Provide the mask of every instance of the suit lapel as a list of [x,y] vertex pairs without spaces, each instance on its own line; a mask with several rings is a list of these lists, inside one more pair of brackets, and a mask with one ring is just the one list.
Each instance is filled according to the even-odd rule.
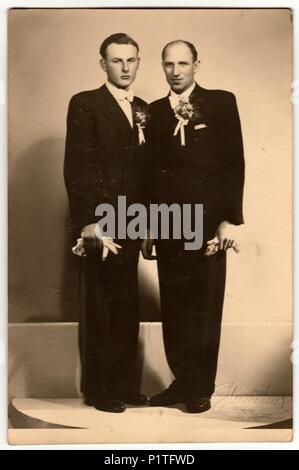
[[[190,104],[192,104],[194,108],[195,115],[189,123],[185,128],[186,139],[191,142],[190,136],[194,134],[194,126],[199,123],[203,121],[204,109],[203,90],[197,83],[189,98]],[[182,150],[180,143],[180,137],[179,133],[174,139],[173,134],[178,122],[173,109],[170,104],[169,95],[164,98],[163,105],[161,107],[161,111],[160,124],[164,125],[164,131],[171,139],[175,146],[176,145],[179,150]],[[182,149],[185,150],[185,147]]]
[[123,142],[127,145],[131,144],[133,131],[129,122],[125,114],[115,99],[104,84],[100,89],[104,98],[105,104],[106,105],[102,112],[113,124],[117,129]]
[[134,115],[137,107],[138,107],[138,103],[135,97],[134,98],[132,105],[133,121],[133,129],[132,138],[133,144],[137,143],[138,139],[138,130]]
[[193,103],[197,100],[201,100],[202,98],[204,89],[201,87],[196,83],[195,87],[190,96],[190,102]]
[[204,90],[205,89],[201,88],[197,83],[193,91],[190,96],[189,100],[192,105],[193,105],[195,114],[193,121],[194,121],[194,124],[198,124],[202,122],[203,122],[205,115],[205,109],[204,94]]
[[176,125],[178,121],[177,120],[175,116],[175,114],[170,104],[169,98],[168,96],[164,98],[163,106],[161,107],[162,115],[160,118],[160,122],[163,126],[167,126],[167,133],[172,136]]

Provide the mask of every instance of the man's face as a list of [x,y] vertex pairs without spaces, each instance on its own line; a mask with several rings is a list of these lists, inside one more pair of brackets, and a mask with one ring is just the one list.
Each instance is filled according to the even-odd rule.
[[132,84],[135,79],[139,63],[138,51],[132,44],[121,44],[111,43],[106,50],[106,58],[100,61],[101,66],[106,73],[107,73],[108,81],[118,88],[127,89]]
[[194,75],[198,66],[198,62],[194,62],[193,56],[191,51],[187,45],[183,43],[178,43],[167,47],[162,64],[166,77],[166,79],[172,90],[178,94],[182,94],[194,81]]

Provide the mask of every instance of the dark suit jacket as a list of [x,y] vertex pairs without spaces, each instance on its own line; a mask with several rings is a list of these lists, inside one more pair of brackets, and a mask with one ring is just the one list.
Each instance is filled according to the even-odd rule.
[[[190,96],[190,102],[193,106],[194,116],[185,128],[186,146],[180,146],[180,134],[173,136],[174,130],[178,122],[170,105],[168,97],[157,100],[150,105],[151,120],[150,131],[150,143],[148,163],[152,170],[149,184],[151,201],[159,203],[202,203],[204,207],[204,238],[213,237],[219,223],[225,220],[237,225],[243,223],[242,204],[244,177],[244,161],[241,128],[235,97],[231,92],[217,90],[207,90],[197,85]],[[200,129],[194,129],[197,124],[206,124]]]
[[[124,113],[105,85],[98,89],[84,91],[73,96],[70,101],[67,119],[67,132],[65,153],[64,176],[69,199],[74,238],[78,237],[83,226],[97,222],[98,218],[95,215],[95,209],[99,203],[111,203],[115,208],[118,195],[125,195],[127,199],[127,205],[140,201],[141,188],[142,184],[140,174],[143,163],[143,146],[139,145],[136,123],[132,129]],[[133,103],[133,109],[146,108],[146,103],[139,98],[135,97]]]

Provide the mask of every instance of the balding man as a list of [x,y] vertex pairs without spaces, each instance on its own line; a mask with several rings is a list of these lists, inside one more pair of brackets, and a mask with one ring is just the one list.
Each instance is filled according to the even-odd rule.
[[[244,177],[243,147],[240,122],[235,97],[232,93],[220,90],[208,90],[199,86],[194,79],[199,63],[195,46],[187,41],[179,40],[165,45],[162,54],[162,64],[170,90],[169,95],[151,104],[151,146],[150,150],[151,180],[151,202],[173,204],[203,204],[203,244],[200,250],[185,251],[184,240],[156,240],[161,301],[164,343],[167,360],[175,378],[170,387],[150,399],[150,406],[167,406],[183,402],[188,412],[199,413],[210,409],[210,398],[214,391],[220,336],[226,272],[226,252],[230,247],[237,251],[236,226],[243,223],[242,204]],[[147,240],[143,245],[143,256],[150,258],[153,241]]]

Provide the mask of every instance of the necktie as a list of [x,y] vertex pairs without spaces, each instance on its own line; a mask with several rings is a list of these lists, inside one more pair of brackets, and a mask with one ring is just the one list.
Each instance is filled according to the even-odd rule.
[[133,91],[131,90],[125,91],[127,90],[119,90],[118,97],[119,104],[126,116],[129,121],[131,127],[133,128],[133,120],[132,107],[131,105],[133,101],[134,95]]
[[132,90],[128,90],[130,91],[123,91],[120,95],[119,100],[122,101],[127,100],[131,103],[132,103],[134,98],[134,94]]
[[173,110],[180,102],[183,103],[187,103],[189,102],[188,98],[182,95],[179,95],[173,94],[169,96],[170,103]]

